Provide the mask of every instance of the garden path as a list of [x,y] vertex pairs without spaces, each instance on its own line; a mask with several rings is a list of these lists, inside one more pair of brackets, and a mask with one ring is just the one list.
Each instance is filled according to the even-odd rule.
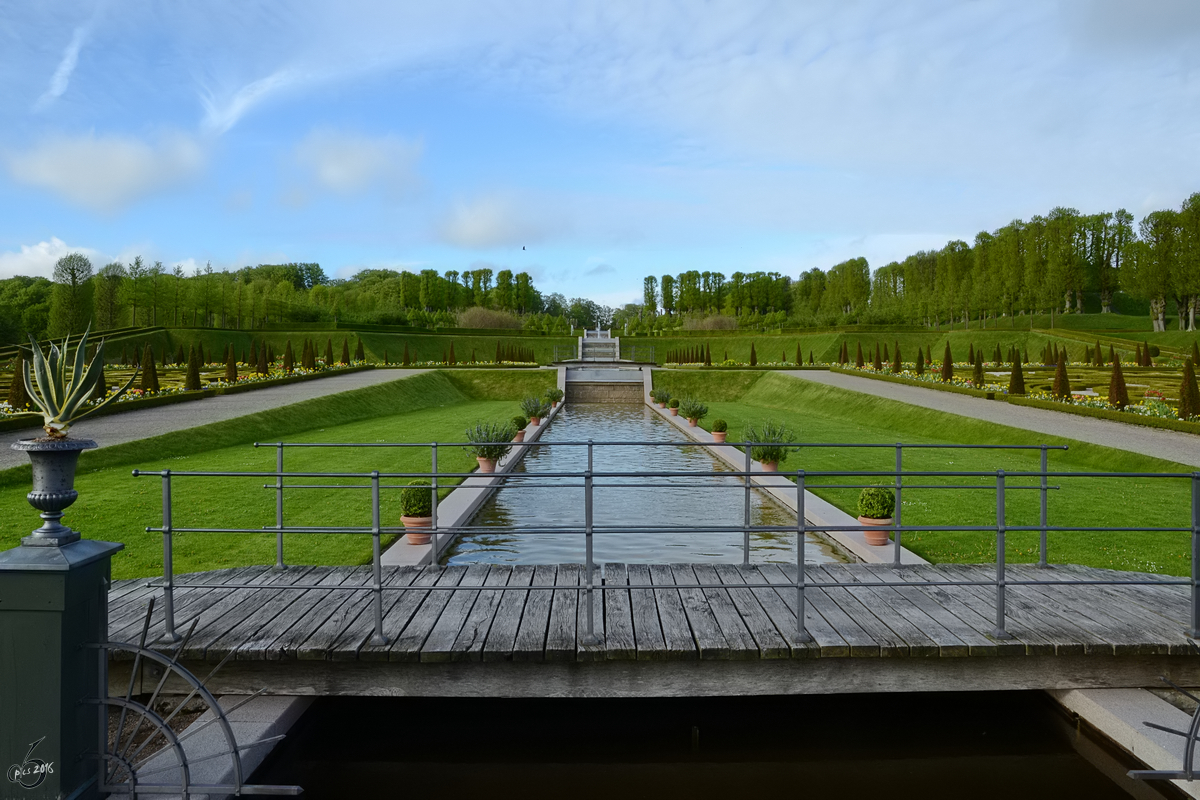
[[[103,445],[114,445],[155,436],[174,431],[226,420],[278,407],[413,376],[427,370],[405,369],[376,369],[233,394],[211,397],[175,404],[131,411],[84,420],[71,427],[73,437],[95,439]],[[40,434],[40,428],[0,432],[0,470],[28,463],[28,456],[23,452],[12,451],[8,446],[20,439],[31,438]]]
[[785,371],[791,377],[891,399],[917,406],[983,420],[1035,432],[1049,434],[1165,459],[1194,467],[1200,467],[1200,437],[1190,434],[1035,408],[1013,405],[971,396],[825,371]]

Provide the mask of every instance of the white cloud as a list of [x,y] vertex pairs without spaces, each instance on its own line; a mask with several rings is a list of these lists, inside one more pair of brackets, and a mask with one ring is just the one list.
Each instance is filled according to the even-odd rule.
[[6,159],[10,174],[17,182],[47,190],[75,204],[101,213],[114,213],[145,197],[181,184],[200,170],[205,158],[203,150],[194,139],[180,134],[166,136],[153,145],[132,137],[112,136],[99,137],[90,134],[76,137],[61,136],[49,139],[22,153],[10,153]]
[[544,240],[554,228],[561,228],[561,220],[550,214],[533,210],[530,203],[521,201],[511,195],[493,194],[455,205],[445,218],[438,231],[440,238],[448,244],[471,249],[526,245]]
[[369,137],[326,129],[313,130],[295,149],[295,159],[310,173],[312,178],[320,187],[344,195],[356,194],[377,187],[392,196],[398,197],[410,193],[418,183],[414,168],[422,152],[422,145],[393,136]]
[[202,124],[207,131],[217,134],[223,134],[233,127],[250,109],[261,102],[269,95],[297,82],[299,76],[293,70],[281,69],[270,75],[247,84],[227,96],[218,96],[211,90],[202,90],[200,99],[206,113]]
[[35,104],[34,111],[40,111],[46,108],[65,92],[68,87],[71,76],[77,65],[80,50],[89,32],[89,26],[81,26],[76,28],[73,35],[55,72],[52,76],[48,87]]
[[103,265],[103,257],[94,249],[83,247],[72,247],[56,237],[51,237],[50,241],[43,241],[33,245],[22,245],[20,251],[0,252],[0,279],[9,278],[19,275],[33,277],[51,278],[55,264],[61,258],[69,253],[80,252],[92,260],[94,270]]

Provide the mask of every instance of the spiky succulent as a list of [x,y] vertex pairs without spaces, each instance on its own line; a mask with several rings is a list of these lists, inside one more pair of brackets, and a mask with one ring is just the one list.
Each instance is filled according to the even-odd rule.
[[80,419],[116,401],[133,383],[137,376],[137,370],[124,386],[94,406],[87,407],[86,403],[102,373],[104,340],[98,344],[95,355],[90,364],[86,364],[87,332],[86,330],[75,347],[74,358],[69,360],[70,336],[64,338],[61,349],[51,342],[49,356],[44,355],[38,343],[31,336],[32,358],[24,362],[23,377],[28,395],[44,417],[44,429],[50,438],[65,438],[67,429]]

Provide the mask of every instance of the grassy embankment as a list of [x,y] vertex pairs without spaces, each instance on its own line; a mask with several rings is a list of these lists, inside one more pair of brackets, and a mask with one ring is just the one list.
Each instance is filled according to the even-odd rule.
[[[161,524],[161,480],[156,477],[131,477],[130,470],[231,471],[272,471],[275,467],[275,449],[250,447],[254,441],[328,442],[460,442],[466,425],[480,419],[504,422],[520,412],[516,401],[527,394],[540,394],[555,382],[553,371],[503,372],[461,371],[431,373],[274,409],[226,421],[83,453],[75,486],[81,497],[66,513],[63,521],[89,538],[123,542],[127,548],[113,559],[114,578],[128,578],[162,573],[162,536],[142,529]],[[274,524],[275,491],[262,488],[271,478],[180,478],[173,481],[174,524],[178,527],[256,527]],[[274,534],[177,534],[173,540],[176,573],[274,562]],[[285,467],[288,471],[349,472],[430,470],[430,451],[426,448],[370,449],[355,450],[295,449],[286,452]],[[296,490],[285,493],[285,522],[291,525],[371,525],[370,498],[367,489]],[[370,536],[292,534],[285,536],[285,557],[289,563],[340,565],[368,563],[371,550]],[[30,483],[29,466],[0,471],[0,550],[13,546],[40,522],[24,498]],[[439,472],[466,472],[477,466],[467,453],[456,447],[439,450]],[[384,491],[381,505],[385,524],[399,525],[398,492]],[[321,482],[367,485],[368,480]]]
[[[705,401],[711,410],[701,424],[707,428],[715,418],[729,422],[729,441],[741,441],[745,426],[770,419],[788,424],[799,442],[822,443],[1067,444],[1070,450],[1050,452],[1050,469],[1076,472],[1191,472],[1191,468],[1146,456],[920,408],[886,399],[842,390],[771,373],[658,372],[654,381],[679,396],[692,396]],[[1190,483],[1182,479],[1125,479],[1053,478],[1050,483],[1062,488],[1049,494],[1049,523],[1053,526],[1169,527],[1190,525]],[[1050,561],[1179,575],[1190,571],[1190,540],[1187,533],[1113,532],[1051,532],[1049,546]],[[996,517],[995,477],[973,479],[911,478],[906,483],[928,485],[975,485],[980,489],[908,489],[904,497],[904,525],[945,525],[994,524]],[[1029,471],[1038,469],[1038,451],[913,450],[904,453],[905,469],[937,471]],[[975,563],[995,560],[995,534],[986,532],[925,532],[905,533],[904,544],[930,561]],[[894,449],[809,449],[791,455],[781,469],[830,470],[894,470]],[[1008,525],[1038,525],[1039,501],[1037,490],[1008,491],[1005,516]],[[1038,532],[1009,532],[1005,557],[1014,562],[1037,562]],[[856,516],[857,489],[816,489],[817,494]],[[1034,485],[1035,479],[1008,478],[1007,487]],[[810,484],[851,482],[844,479],[810,479]],[[891,483],[883,477],[861,483]]]

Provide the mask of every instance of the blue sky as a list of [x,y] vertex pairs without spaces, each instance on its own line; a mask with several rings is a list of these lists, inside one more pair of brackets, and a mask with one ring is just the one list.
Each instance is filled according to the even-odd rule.
[[509,2],[367,3],[140,2],[28,3],[0,0],[0,275],[48,274],[59,255],[81,249],[98,263],[140,255],[189,268],[210,261],[219,269],[285,260],[318,261],[332,277],[369,267],[458,269],[484,264],[532,272],[540,288],[616,304],[639,299],[642,276],[689,269],[802,271],[864,254],[873,266],[1066,204],[1087,213],[1124,207],[1139,216],[1200,191],[1200,4],[1190,0],[1066,2]]

